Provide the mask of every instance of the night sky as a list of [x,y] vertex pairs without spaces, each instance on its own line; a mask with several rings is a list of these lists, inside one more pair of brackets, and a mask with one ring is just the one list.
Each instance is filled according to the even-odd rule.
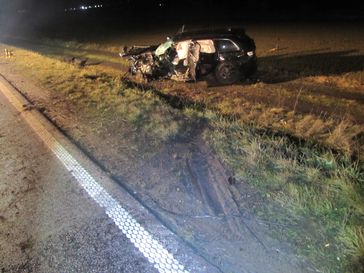
[[[39,33],[43,31],[48,33],[67,32],[75,28],[82,28],[80,32],[86,29],[97,29],[100,34],[105,30],[112,32],[113,29],[139,27],[154,24],[158,26],[171,24],[178,25],[185,24],[196,25],[202,23],[211,28],[213,24],[257,22],[282,21],[286,22],[299,20],[304,21],[364,21],[364,0],[350,0],[342,1],[336,4],[332,1],[307,0],[303,1],[259,0],[223,0],[219,1],[209,0],[185,0],[181,1],[171,0],[49,0],[0,0],[0,30],[5,28],[19,31],[25,27],[28,32],[32,29]],[[92,6],[92,8],[80,10],[81,5],[87,7]],[[103,8],[93,8],[101,3]]]
[[232,8],[238,8],[243,9],[247,7],[256,11],[264,11],[289,10],[296,11],[302,9],[308,12],[314,12],[315,10],[328,11],[335,9],[336,10],[350,10],[353,12],[358,12],[363,11],[364,5],[363,0],[355,0],[339,1],[339,3],[333,3],[337,1],[314,1],[312,0],[300,1],[262,0],[252,0],[248,1],[240,0],[226,0],[222,1],[204,0],[185,0],[183,1],[167,0],[100,0],[48,0],[0,0],[0,10],[15,10],[19,9],[36,10],[36,9],[53,11],[62,10],[66,8],[79,7],[82,5],[88,5],[103,4],[106,6],[132,6],[153,5],[157,6],[161,4],[165,7],[171,7],[180,8],[189,5],[204,7],[214,7],[219,8],[229,6]]

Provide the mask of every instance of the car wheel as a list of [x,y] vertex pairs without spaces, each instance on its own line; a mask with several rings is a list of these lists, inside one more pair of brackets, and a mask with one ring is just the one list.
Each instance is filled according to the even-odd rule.
[[230,84],[236,83],[240,78],[241,77],[240,72],[238,67],[235,63],[231,62],[222,62],[217,65],[215,72],[215,76],[217,81],[221,84],[229,85]]

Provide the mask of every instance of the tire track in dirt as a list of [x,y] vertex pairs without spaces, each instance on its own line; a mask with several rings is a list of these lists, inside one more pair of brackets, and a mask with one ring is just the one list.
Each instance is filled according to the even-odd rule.
[[[115,129],[115,125],[109,124],[113,129],[109,133],[115,132],[114,136],[106,132],[109,128],[105,128],[105,135],[96,136],[94,132],[86,132],[86,137],[76,143],[79,144],[96,158],[100,160],[102,164],[113,175],[123,176],[126,170],[132,181],[143,181],[138,185],[128,185],[135,188],[130,192],[139,191],[143,201],[148,202],[148,198],[156,200],[158,205],[178,210],[177,217],[179,213],[192,213],[185,222],[172,219],[170,215],[167,219],[172,226],[172,230],[189,242],[195,244],[196,249],[203,252],[204,257],[215,264],[219,264],[216,259],[221,260],[223,270],[227,272],[238,272],[243,262],[248,261],[253,268],[259,259],[263,260],[268,259],[273,262],[273,258],[259,245],[259,241],[248,233],[241,220],[239,210],[229,189],[228,179],[230,176],[228,172],[203,140],[202,134],[207,125],[203,123],[186,124],[184,131],[189,131],[186,137],[165,145],[158,154],[143,166],[136,162],[127,162],[128,165],[139,165],[130,167],[124,166],[119,154],[113,147],[118,147],[121,138],[116,135],[124,128]],[[185,158],[181,162],[181,168],[187,176],[185,183],[192,193],[188,197],[192,202],[186,206],[179,206],[173,188],[176,184],[182,186],[172,175],[168,173],[170,168],[177,165],[168,149],[168,145],[172,146],[171,150],[176,149]],[[56,121],[63,128],[67,128],[69,124],[83,123],[81,120],[75,119],[75,115],[82,115],[82,106],[74,112],[68,110],[76,105],[68,105],[68,100],[53,106],[52,101],[45,101],[44,106],[53,110],[47,113],[50,117],[55,115],[64,117]],[[197,236],[204,241],[198,242],[185,236],[190,228],[194,232],[193,236]],[[203,210],[193,209],[199,205],[194,201],[199,198],[206,201],[201,205]],[[198,213],[203,211],[208,212],[206,219],[198,220]],[[178,100],[170,105],[176,108],[186,106]],[[245,245],[247,252],[239,251],[239,244]],[[154,161],[160,165],[160,169],[151,167]],[[68,134],[72,137],[75,132],[70,127]],[[149,202],[149,208],[157,210],[159,207],[153,207]],[[262,263],[259,272],[264,272]],[[298,269],[290,272],[300,272]],[[165,216],[157,211],[160,216]],[[285,262],[290,267],[285,257]],[[186,210],[191,207],[193,210]],[[244,259],[240,258],[244,255]]]
[[230,231],[239,238],[241,235],[241,230],[242,226],[241,222],[237,220],[237,217],[228,217],[233,215],[236,216],[240,214],[239,209],[231,193],[228,188],[228,176],[225,174],[228,172],[224,166],[214,157],[202,141],[200,139],[198,144],[199,150],[194,153],[191,160],[186,159],[186,168],[188,172],[188,179],[193,185],[203,201],[207,211],[211,216],[224,217],[226,218]]

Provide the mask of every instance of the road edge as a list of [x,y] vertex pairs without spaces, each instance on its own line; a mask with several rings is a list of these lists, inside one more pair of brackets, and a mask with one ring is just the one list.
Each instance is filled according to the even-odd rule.
[[[136,229],[146,236],[148,240],[151,244],[156,244],[150,249],[160,249],[159,256],[152,252],[148,254],[148,249],[144,248],[143,237],[133,238],[132,234],[129,235],[129,239],[160,272],[207,272],[212,273],[221,271],[209,263],[183,242],[184,241],[171,231],[161,222],[145,207],[115,181],[98,165],[90,158],[70,139],[43,114],[33,107],[29,101],[17,87],[16,87],[0,73],[0,90],[13,107],[19,112],[22,117],[27,123],[36,133],[49,149],[62,161],[62,157],[68,162],[65,166],[68,170],[76,179],[89,195],[105,209],[105,213],[111,218],[123,233],[128,233],[129,227],[125,227],[124,221],[139,224]],[[88,180],[93,179],[89,184],[82,185],[82,179]],[[99,199],[95,199],[102,192],[103,198]],[[148,226],[148,230],[143,228],[139,223],[143,223],[143,226]],[[111,197],[105,199],[105,193]],[[100,184],[101,188],[97,186],[94,182]],[[121,213],[122,217],[116,216]],[[46,138],[41,136],[46,134]],[[168,266],[170,261],[171,267]],[[90,188],[91,183],[93,187]],[[126,214],[122,211],[125,210]]]

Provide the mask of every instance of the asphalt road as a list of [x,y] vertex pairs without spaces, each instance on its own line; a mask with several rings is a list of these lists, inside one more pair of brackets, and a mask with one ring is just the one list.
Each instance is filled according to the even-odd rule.
[[93,202],[77,184],[75,180],[21,118],[19,114],[0,93],[0,272],[115,272],[158,272],[153,266],[134,246],[97,204]]

